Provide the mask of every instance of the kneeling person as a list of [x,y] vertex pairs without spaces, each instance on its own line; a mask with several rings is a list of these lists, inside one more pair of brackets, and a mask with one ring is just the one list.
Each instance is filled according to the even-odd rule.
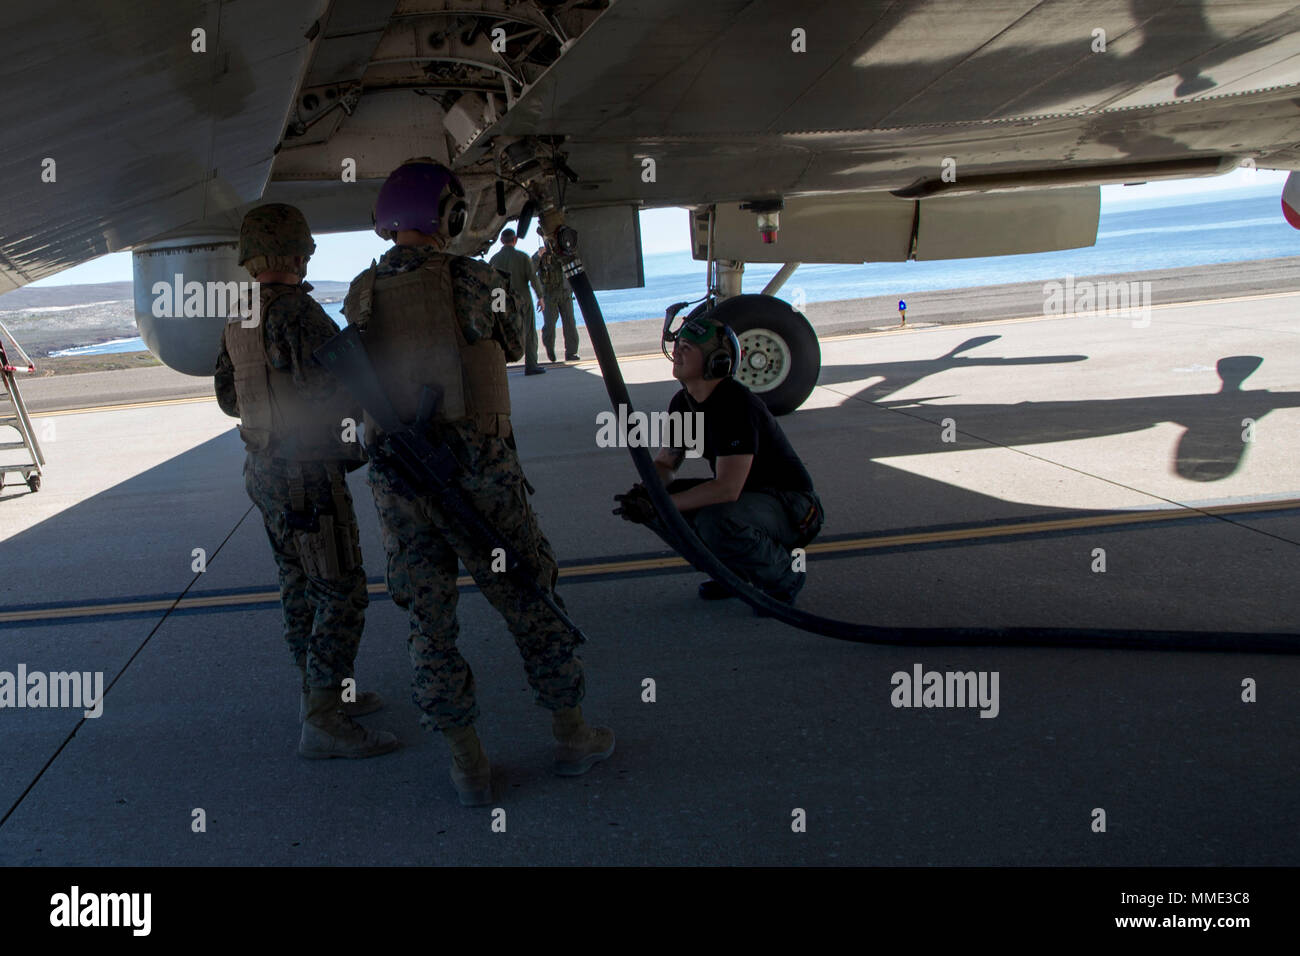
[[[674,503],[704,544],[736,575],[781,602],[792,603],[805,582],[805,572],[795,570],[791,550],[808,544],[821,528],[822,510],[812,480],[778,423],[760,398],[731,376],[739,359],[739,344],[730,328],[707,318],[688,320],[677,334],[672,353],[673,375],[684,387],[670,400],[670,413],[701,416],[703,427],[702,451],[713,472],[713,479],[673,479],[685,456],[685,448],[663,448],[655,459],[655,467]],[[699,595],[706,599],[733,597],[733,593],[720,582],[709,580],[700,585]],[[649,499],[642,487],[628,494],[640,500],[642,515]],[[623,503],[622,515],[634,521],[638,509]]]

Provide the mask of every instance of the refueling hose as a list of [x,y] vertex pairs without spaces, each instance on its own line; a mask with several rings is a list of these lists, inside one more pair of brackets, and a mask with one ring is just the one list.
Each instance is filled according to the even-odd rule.
[[[660,480],[647,448],[628,446],[628,450],[664,528],[650,528],[697,569],[730,588],[749,605],[793,627],[832,638],[859,643],[912,646],[1066,646],[1099,649],[1130,649],[1300,654],[1300,635],[1276,632],[1213,632],[1209,631],[1023,627],[992,628],[886,627],[837,620],[809,613],[775,600],[732,573],[700,540],[676,508]],[[629,417],[634,410],[596,297],[578,257],[570,258],[565,270],[582,313],[614,410],[626,406]]]

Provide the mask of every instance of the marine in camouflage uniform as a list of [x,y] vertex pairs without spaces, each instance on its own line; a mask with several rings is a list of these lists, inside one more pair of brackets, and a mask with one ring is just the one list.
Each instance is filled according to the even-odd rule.
[[300,212],[287,204],[271,204],[249,211],[241,230],[241,262],[260,283],[258,312],[247,320],[232,319],[225,329],[215,372],[215,391],[222,411],[241,420],[240,430],[247,452],[244,473],[246,491],[261,513],[278,571],[285,639],[302,679],[300,753],[307,757],[366,756],[394,749],[396,737],[366,731],[349,718],[379,709],[383,702],[373,692],[343,696],[343,681],[352,678],[368,600],[355,517],[345,475],[365,461],[358,441],[344,441],[345,419],[360,420],[360,412],[312,356],[313,351],[337,333],[337,327],[310,295],[311,285],[299,281],[314,245]]
[[[447,445],[462,466],[456,481],[469,506],[502,534],[537,573],[537,584],[557,601],[558,564],[528,502],[529,489],[514,447],[505,364],[523,354],[515,304],[505,276],[482,262],[446,254],[445,190],[460,186],[448,170],[431,161],[409,161],[389,177],[376,204],[376,232],[398,243],[353,282],[343,307],[349,322],[362,328],[367,352],[400,418],[413,422],[422,385],[443,386],[443,402],[425,429],[430,442]],[[465,805],[483,805],[491,800],[490,767],[473,727],[479,714],[473,672],[457,648],[458,558],[486,598],[503,616],[521,654],[536,703],[552,711],[557,747],[556,772],[577,775],[613,752],[613,732],[585,725],[579,705],[586,692],[577,639],[538,596],[494,565],[492,550],[445,512],[437,498],[410,489],[386,454],[376,422],[366,417],[366,441],[371,460],[368,473],[387,551],[386,580],[391,597],[409,616],[408,648],[413,669],[413,696],[425,728],[441,730],[453,751],[452,779]]]
[[579,360],[578,349],[579,341],[573,309],[573,294],[559,257],[552,252],[548,242],[534,254],[533,263],[543,290],[543,326],[541,334],[542,343],[550,361],[556,361],[555,348],[555,329],[558,314],[562,318],[565,361]]
[[[541,601],[521,588],[510,576],[493,571],[491,550],[458,526],[432,498],[415,495],[374,447],[368,475],[384,534],[388,588],[395,602],[410,613],[409,649],[414,670],[414,699],[426,729],[471,726],[479,716],[472,670],[457,649],[458,556],[474,578],[483,594],[504,617],[521,653],[537,703],[553,709],[578,705],[584,694],[583,673],[574,638]],[[527,501],[526,482],[514,448],[509,417],[497,414],[439,423],[429,429],[430,440],[447,443],[463,468],[458,482],[472,508],[503,534],[538,573],[538,584],[552,590],[558,579],[558,565]],[[496,271],[473,259],[443,256],[434,246],[395,246],[377,263],[376,281],[413,270],[436,258],[449,259],[456,315],[465,341],[496,340],[508,362],[522,355],[512,297],[506,296],[507,312],[492,312],[493,288],[501,288]],[[352,298],[345,308],[353,320]],[[376,363],[382,381],[385,370]]]

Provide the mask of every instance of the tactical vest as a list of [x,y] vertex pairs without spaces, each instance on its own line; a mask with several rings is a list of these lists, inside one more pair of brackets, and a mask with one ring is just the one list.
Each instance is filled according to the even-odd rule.
[[572,293],[566,281],[563,270],[563,266],[557,255],[544,253],[539,255],[535,263],[535,268],[547,299],[559,299],[565,297],[572,298]]
[[260,298],[261,322],[246,328],[237,317],[227,324],[224,331],[224,344],[233,364],[235,385],[241,422],[239,431],[249,452],[292,461],[321,461],[360,462],[364,458],[359,442],[343,442],[343,419],[354,415],[355,405],[342,387],[328,400],[310,400],[302,396],[295,386],[290,372],[273,368],[267,357],[264,339],[264,326],[275,300],[296,290],[292,287],[262,285]]
[[[450,270],[451,256],[433,254],[420,267],[397,275],[376,278],[377,264],[355,279],[344,302],[349,322],[364,330],[366,350],[400,419],[408,424],[417,419],[423,385],[442,386],[442,398],[433,417],[434,422],[474,421],[483,435],[510,436],[510,400],[504,350],[495,339],[482,339],[472,344],[466,341],[456,309]],[[379,433],[376,423],[366,415],[367,436]]]

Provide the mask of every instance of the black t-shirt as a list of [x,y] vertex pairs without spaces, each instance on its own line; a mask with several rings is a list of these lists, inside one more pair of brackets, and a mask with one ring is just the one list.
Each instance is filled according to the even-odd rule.
[[700,410],[704,416],[703,454],[716,477],[716,458],[722,456],[751,454],[754,458],[743,491],[755,491],[765,489],[813,491],[812,480],[784,433],[762,400],[730,376],[719,383],[705,402],[696,404],[683,387],[670,402],[669,411],[687,414]]

